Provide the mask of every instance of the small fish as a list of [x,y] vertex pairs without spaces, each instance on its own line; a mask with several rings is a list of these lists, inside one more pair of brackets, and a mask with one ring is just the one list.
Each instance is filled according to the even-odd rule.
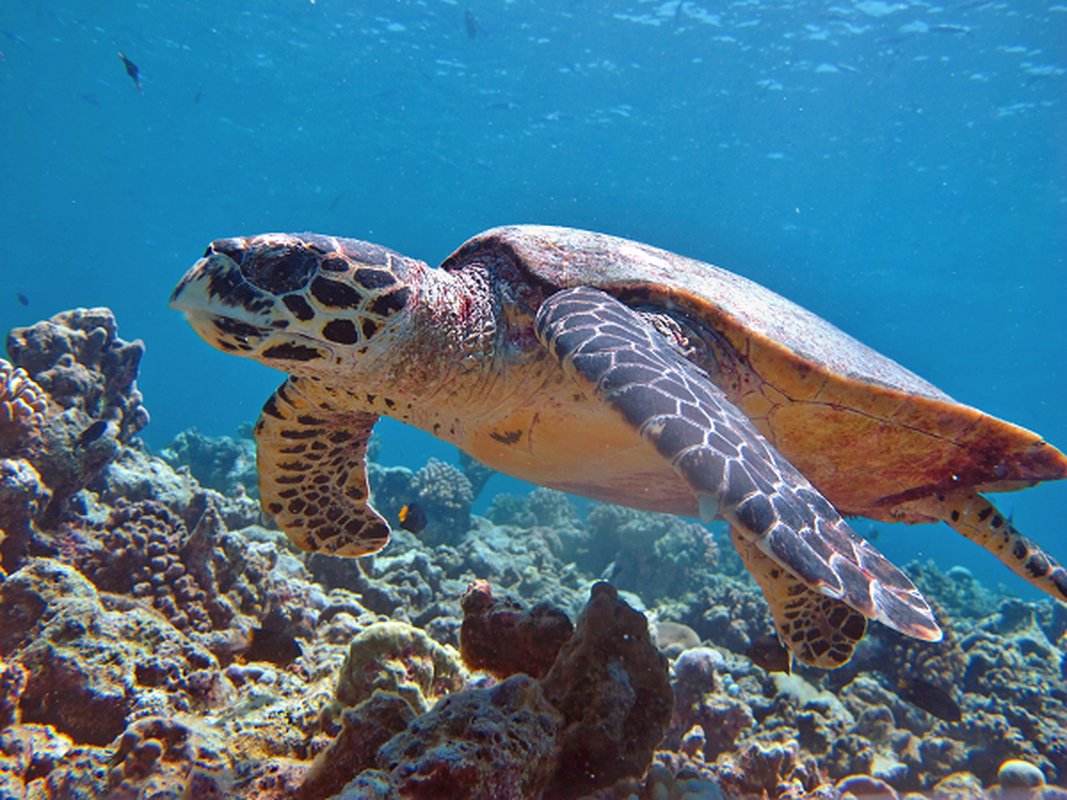
[[133,81],[139,93],[143,94],[143,90],[139,68],[120,51],[118,55],[122,60],[125,66],[126,72]]
[[16,298],[19,303],[24,306],[29,306],[29,301],[28,297],[24,294],[20,292],[16,294]]
[[16,33],[4,29],[3,33],[8,39],[17,44],[19,44],[31,50],[34,48],[22,37]]
[[946,722],[961,722],[963,712],[948,692],[924,679],[916,677],[906,677],[900,679],[895,690],[899,697],[909,703]]
[[791,664],[792,658],[791,654],[781,643],[777,634],[769,634],[754,638],[746,651],[746,656],[750,658],[756,665],[769,672],[782,672],[786,674],[791,674]]
[[101,437],[109,426],[106,420],[97,420],[80,433],[74,444],[73,449],[83,448]]
[[970,35],[972,31],[970,27],[964,25],[952,24],[937,24],[929,27],[929,32]]
[[302,655],[302,649],[295,638],[281,631],[269,631],[258,627],[252,629],[249,646],[243,655],[247,662],[264,661],[278,665],[286,665]]
[[414,534],[418,534],[425,529],[428,521],[426,513],[416,502],[408,505],[403,506],[398,515],[401,528]]
[[77,92],[78,96],[90,105],[98,109],[103,109],[98,99],[92,94],[81,92]]
[[196,92],[193,98],[193,104],[199,104],[202,98],[203,92],[203,87],[199,87]]
[[469,38],[473,39],[477,37],[480,27],[472,11],[468,7],[465,12],[465,27]]

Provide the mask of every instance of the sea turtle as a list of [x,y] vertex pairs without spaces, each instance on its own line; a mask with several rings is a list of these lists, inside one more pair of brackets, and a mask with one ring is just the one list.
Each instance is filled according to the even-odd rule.
[[357,557],[385,546],[390,526],[369,504],[364,457],[372,427],[382,414],[426,430],[496,470],[548,487],[636,508],[727,520],[736,546],[770,603],[782,642],[803,662],[832,669],[848,660],[870,617],[918,639],[936,641],[943,635],[926,601],[906,576],[848,527],[841,514],[912,523],[942,520],[993,552],[1015,572],[1060,600],[1067,598],[1067,571],[1021,534],[977,492],[1014,490],[1067,476],[1067,458],[1037,435],[968,407],[799,306],[736,274],[649,246],[606,235],[557,227],[515,226],[492,229],[466,242],[437,269],[373,243],[313,234],[273,234],[216,240],[176,287],[170,301],[209,344],[290,374],[265,405],[255,429],[262,507],[301,549]]

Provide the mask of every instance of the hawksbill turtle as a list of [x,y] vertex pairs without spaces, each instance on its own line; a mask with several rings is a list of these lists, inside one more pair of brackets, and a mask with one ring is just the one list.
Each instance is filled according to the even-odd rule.
[[266,403],[255,429],[262,509],[304,550],[351,557],[374,553],[388,542],[390,527],[369,503],[364,454],[372,428],[382,414],[423,429],[498,471],[547,487],[640,509],[728,520],[732,539],[770,604],[780,639],[801,662],[829,669],[847,662],[871,618],[918,639],[936,641],[943,635],[926,600],[906,576],[849,527],[842,514],[909,524],[942,521],[991,551],[1019,575],[1061,601],[1067,597],[1067,571],[1011,525],[980,492],[1015,490],[1067,476],[1067,457],[1033,433],[958,403],[929,383],[803,308],[737,274],[640,243],[591,232],[541,225],[492,229],[467,241],[437,269],[373,243],[313,234],[270,234],[214,241],[176,287],[170,300],[208,344],[289,373],[287,379]]

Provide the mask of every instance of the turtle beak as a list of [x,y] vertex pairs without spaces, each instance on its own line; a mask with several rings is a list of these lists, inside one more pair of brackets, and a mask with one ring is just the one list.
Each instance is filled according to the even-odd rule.
[[284,300],[285,294],[299,291],[311,281],[319,268],[320,256],[287,234],[267,234],[249,238],[220,239],[212,243],[179,283],[171,295],[169,307],[184,313],[191,327],[209,344],[222,351],[257,360],[288,372],[294,366],[322,360],[330,356],[329,346],[295,328],[292,314]]
[[240,354],[250,354],[261,341],[271,334],[270,311],[274,309],[275,299],[271,294],[249,284],[242,275],[240,266],[245,257],[245,248],[241,240],[225,239],[213,243],[181,280],[170,296],[169,308],[183,312],[189,323],[201,338],[219,349]]
[[255,248],[249,248],[244,239],[222,239],[212,243],[203,255],[183,277],[171,295],[169,307],[189,314],[193,312],[208,312],[236,318],[252,323],[269,314],[275,305],[276,299],[270,288],[249,280],[244,273],[250,269],[255,270],[257,275],[271,274],[270,265],[277,265],[277,260],[264,266],[265,257],[256,258]]

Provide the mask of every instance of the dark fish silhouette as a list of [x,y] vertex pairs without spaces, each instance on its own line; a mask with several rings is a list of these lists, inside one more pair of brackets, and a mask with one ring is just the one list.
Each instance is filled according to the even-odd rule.
[[103,109],[98,99],[94,95],[83,92],[77,92],[78,96],[88,104],[98,109]]
[[756,665],[769,672],[782,672],[786,674],[791,674],[791,654],[781,643],[777,634],[771,634],[754,638],[745,653]]
[[73,449],[83,448],[101,437],[107,429],[108,423],[104,420],[97,420],[80,433],[75,441]]
[[29,299],[25,294],[21,293],[17,293],[16,298],[21,305],[25,306],[29,306]]
[[22,37],[15,32],[4,30],[3,33],[8,39],[17,44],[19,44],[31,50],[34,48]]
[[302,649],[295,638],[281,631],[269,631],[262,628],[252,628],[249,647],[244,654],[245,660],[249,662],[258,661],[264,661],[278,665],[286,665],[302,655]]
[[480,28],[474,15],[468,7],[465,12],[465,26],[468,36],[472,39],[476,38],[479,32]]
[[924,679],[916,677],[906,677],[900,679],[895,690],[899,697],[909,703],[946,722],[961,722],[963,712],[948,692]]
[[403,506],[399,513],[400,527],[405,530],[417,535],[427,526],[428,520],[426,513],[421,506],[416,503]]
[[122,60],[125,66],[126,72],[133,81],[139,93],[143,94],[143,89],[141,81],[139,68],[120,51],[119,56]]
[[955,34],[970,35],[972,31],[970,27],[956,24],[939,24],[930,26],[929,32]]

